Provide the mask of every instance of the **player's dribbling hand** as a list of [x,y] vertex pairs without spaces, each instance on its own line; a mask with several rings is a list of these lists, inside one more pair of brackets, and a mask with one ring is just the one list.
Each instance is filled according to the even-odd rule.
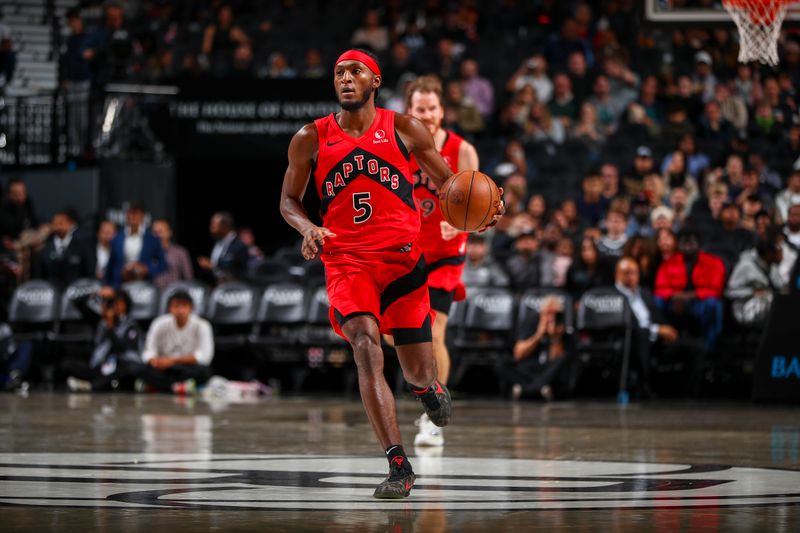
[[505,213],[506,211],[504,202],[502,198],[503,196],[504,190],[501,186],[500,188],[498,188],[500,195],[499,199],[495,203],[495,214],[493,215],[492,222],[479,231],[478,233],[481,233],[496,225]]
[[318,256],[323,245],[326,237],[336,237],[336,235],[326,228],[314,226],[305,232],[304,235],[301,251],[306,260],[310,260],[315,258]]
[[441,221],[440,224],[441,236],[444,241],[448,241],[453,239],[458,236],[462,232],[445,221]]

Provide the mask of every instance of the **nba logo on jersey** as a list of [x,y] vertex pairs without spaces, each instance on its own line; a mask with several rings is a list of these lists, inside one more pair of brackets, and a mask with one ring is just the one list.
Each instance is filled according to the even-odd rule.
[[375,131],[374,136],[373,144],[377,144],[386,143],[390,141],[386,138],[386,134],[384,130],[383,129],[379,129]]

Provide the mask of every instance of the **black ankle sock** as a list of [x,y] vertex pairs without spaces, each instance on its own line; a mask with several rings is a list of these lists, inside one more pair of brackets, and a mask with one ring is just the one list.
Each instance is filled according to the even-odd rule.
[[412,471],[411,465],[401,445],[393,445],[385,450],[386,455],[390,465],[396,464],[409,471]]

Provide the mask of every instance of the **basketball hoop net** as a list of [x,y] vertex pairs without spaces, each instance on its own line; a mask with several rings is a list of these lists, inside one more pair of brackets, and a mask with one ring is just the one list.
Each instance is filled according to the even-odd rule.
[[793,1],[791,0],[723,0],[723,4],[733,19],[739,31],[740,39],[740,49],[738,59],[742,63],[756,61],[774,66],[778,64],[777,42],[788,5]]

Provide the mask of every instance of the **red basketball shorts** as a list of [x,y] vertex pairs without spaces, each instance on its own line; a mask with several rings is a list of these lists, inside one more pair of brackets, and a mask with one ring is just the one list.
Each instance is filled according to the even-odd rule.
[[[384,252],[323,253],[321,258],[325,266],[327,291],[329,295],[331,324],[338,335],[346,338],[340,326],[354,316],[370,314],[377,320],[381,333],[397,336],[398,330],[407,332],[425,327],[427,318],[428,329],[435,315],[431,310],[424,259],[418,245],[412,244],[400,251]],[[423,334],[421,342],[427,337]]]

